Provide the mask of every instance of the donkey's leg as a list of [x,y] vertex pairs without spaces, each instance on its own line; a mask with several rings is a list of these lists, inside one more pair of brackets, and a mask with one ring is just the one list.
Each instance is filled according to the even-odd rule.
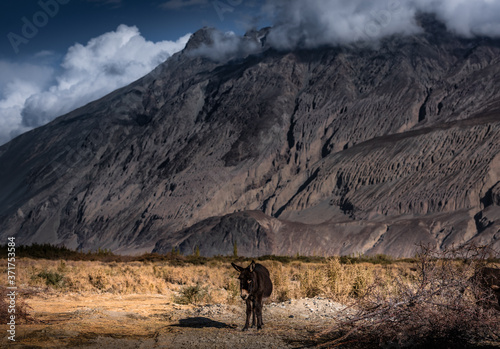
[[257,329],[261,329],[263,324],[262,317],[262,308],[263,306],[262,301],[262,297],[257,297],[255,304],[255,311],[257,314]]
[[251,326],[252,328],[255,327],[256,323],[256,302],[254,298],[252,301],[252,326]]
[[253,312],[252,302],[250,299],[246,299],[246,320],[244,328],[241,330],[245,331],[248,330],[249,325],[250,321],[250,317]]

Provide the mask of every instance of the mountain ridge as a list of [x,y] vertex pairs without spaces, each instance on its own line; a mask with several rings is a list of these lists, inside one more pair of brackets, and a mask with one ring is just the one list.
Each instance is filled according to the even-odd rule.
[[[17,236],[20,243],[50,242],[83,249],[108,248],[118,253],[169,252],[173,246],[188,254],[197,245],[203,255],[231,249],[234,241],[224,240],[228,220],[238,226],[234,233],[240,250],[250,254],[385,253],[400,256],[412,256],[417,242],[429,242],[439,247],[473,241],[498,245],[500,219],[497,199],[500,176],[500,101],[500,46],[495,40],[461,39],[448,35],[441,41],[428,31],[413,37],[384,39],[378,48],[337,47],[283,52],[268,48],[258,32],[248,39],[264,44],[254,53],[240,58],[233,50],[220,61],[192,53],[207,43],[209,29],[195,33],[185,49],[137,81],[0,147],[0,221],[3,236]],[[212,245],[204,245],[205,234],[210,234]],[[302,247],[295,252],[290,236]]]

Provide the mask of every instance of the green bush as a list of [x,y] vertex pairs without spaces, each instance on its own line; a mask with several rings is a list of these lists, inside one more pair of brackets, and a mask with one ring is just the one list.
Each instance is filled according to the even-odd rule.
[[45,281],[47,286],[52,286],[59,287],[63,286],[64,281],[64,277],[63,275],[53,271],[43,271],[36,275],[40,278],[45,279]]
[[182,289],[179,296],[175,297],[174,301],[179,304],[192,304],[201,302],[203,299],[207,297],[208,293],[208,288],[201,288],[199,284],[195,286],[188,286]]

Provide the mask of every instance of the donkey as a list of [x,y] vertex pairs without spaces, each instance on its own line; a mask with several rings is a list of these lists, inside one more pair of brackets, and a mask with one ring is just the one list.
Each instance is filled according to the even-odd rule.
[[246,268],[241,267],[233,263],[230,264],[240,273],[239,277],[240,283],[241,298],[246,302],[246,320],[245,325],[242,330],[245,331],[249,328],[250,317],[252,314],[252,328],[256,325],[258,330],[261,329],[263,324],[262,319],[262,299],[270,296],[272,292],[273,286],[270,277],[269,271],[263,265],[253,262]]

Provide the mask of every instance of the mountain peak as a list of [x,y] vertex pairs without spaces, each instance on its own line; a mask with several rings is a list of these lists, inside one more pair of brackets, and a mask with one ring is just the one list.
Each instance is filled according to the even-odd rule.
[[252,39],[261,44],[261,46],[265,46],[267,38],[267,36],[269,33],[271,29],[271,27],[265,27],[259,30],[255,29],[252,29],[248,31],[244,34],[244,38],[247,38]]
[[199,48],[203,45],[209,45],[213,44],[213,33],[217,30],[212,27],[204,27],[198,30],[193,34],[191,36],[185,47],[184,51],[190,51]]

